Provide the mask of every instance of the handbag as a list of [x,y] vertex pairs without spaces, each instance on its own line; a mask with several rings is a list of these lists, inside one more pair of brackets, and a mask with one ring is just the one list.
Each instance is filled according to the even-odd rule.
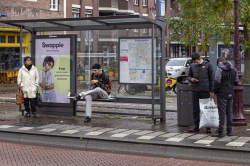
[[218,109],[216,105],[215,104],[214,99],[208,98],[206,99],[199,99],[200,111],[200,123],[199,128],[205,127],[208,128],[218,128],[219,126],[219,118]]
[[22,105],[24,102],[24,96],[23,92],[21,88],[19,88],[17,93],[16,96],[16,104],[18,105]]
[[36,102],[35,103],[37,107],[41,108],[42,106],[42,98],[39,92],[37,90],[36,95]]

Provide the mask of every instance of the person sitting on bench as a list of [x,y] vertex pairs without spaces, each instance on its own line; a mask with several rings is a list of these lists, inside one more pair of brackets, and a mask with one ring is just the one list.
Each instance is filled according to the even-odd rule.
[[92,70],[93,72],[91,76],[91,80],[90,85],[91,85],[90,90],[86,92],[82,92],[74,97],[73,101],[77,101],[82,98],[85,98],[86,104],[86,108],[85,113],[86,111],[86,117],[84,121],[85,123],[90,122],[91,122],[92,106],[92,100],[100,98],[101,99],[108,99],[109,97],[110,92],[108,92],[108,86],[109,78],[107,74],[102,70],[100,64],[97,64],[97,63],[92,66]]

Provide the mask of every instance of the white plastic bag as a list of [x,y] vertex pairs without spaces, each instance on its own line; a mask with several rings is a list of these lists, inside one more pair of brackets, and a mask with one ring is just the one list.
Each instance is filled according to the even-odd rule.
[[200,111],[200,123],[199,128],[207,127],[210,128],[218,128],[219,124],[219,120],[218,109],[214,102],[214,100],[210,98],[206,98],[208,99],[199,99]]

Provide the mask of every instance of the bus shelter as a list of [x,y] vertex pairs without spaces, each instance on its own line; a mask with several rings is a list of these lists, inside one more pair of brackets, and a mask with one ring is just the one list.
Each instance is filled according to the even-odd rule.
[[[88,77],[86,81],[82,81],[88,90],[88,83],[90,79],[91,67],[93,63],[100,63],[105,71],[116,67],[118,76],[109,76],[115,80],[115,84],[112,88],[112,94],[115,98],[114,107],[119,103],[136,103],[140,107],[145,104],[150,105],[150,115],[155,122],[158,118],[161,121],[165,121],[165,35],[166,22],[155,19],[133,15],[134,16],[120,16],[98,17],[76,18],[43,19],[23,20],[0,20],[1,23],[20,28],[20,41],[23,41],[23,30],[29,31],[31,36],[30,46],[31,44],[31,56],[33,59],[33,63],[38,68],[40,77],[43,78],[43,70],[46,65],[47,61],[53,62],[49,81],[54,83],[54,90],[48,91],[38,87],[43,97],[43,107],[38,109],[39,113],[70,115],[76,115],[75,111],[71,112],[76,106],[71,100],[67,99],[69,93],[74,94],[79,93],[79,88],[80,76]],[[24,55],[22,49],[22,42],[20,42],[20,64],[22,64]],[[124,92],[119,92],[122,86],[126,87]],[[40,79],[39,82],[44,81]]]

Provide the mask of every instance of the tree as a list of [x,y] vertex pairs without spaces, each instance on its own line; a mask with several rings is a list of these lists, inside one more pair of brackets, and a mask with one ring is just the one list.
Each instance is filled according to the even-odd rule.
[[244,73],[244,83],[249,84],[250,84],[250,48],[250,0],[240,0],[239,3],[239,18],[240,22],[242,25],[244,30],[243,31],[243,43],[242,47],[244,51],[244,55],[245,59],[244,64],[245,68]]
[[[172,33],[171,37],[171,41],[179,41],[186,46],[190,46],[194,45],[199,46],[202,51],[206,51],[206,45],[214,46],[218,41],[222,41],[225,45],[229,46],[231,34],[234,32],[234,25],[233,0],[191,0],[175,0],[175,3],[178,3],[181,8],[181,12],[177,15],[168,17],[168,26]],[[250,34],[249,30],[250,22],[250,0],[240,0],[239,9],[239,19],[241,24],[244,28],[243,35],[244,33],[244,41],[242,47],[244,50],[245,58],[250,58],[250,51],[248,47],[250,46]],[[246,82],[250,82],[250,70],[245,70],[250,68],[250,62],[246,60],[245,63],[244,77]],[[215,38],[214,43],[209,43],[211,38]]]

